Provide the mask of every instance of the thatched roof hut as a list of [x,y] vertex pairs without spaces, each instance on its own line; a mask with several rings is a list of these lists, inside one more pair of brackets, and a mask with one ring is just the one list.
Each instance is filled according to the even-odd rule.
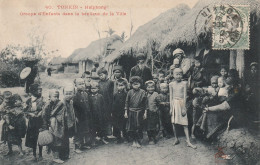
[[[162,42],[161,46],[160,47],[160,51],[162,51],[172,46],[177,46],[178,44],[182,44],[188,46],[196,45],[200,43],[204,39],[208,40],[209,35],[211,35],[211,29],[209,28],[204,29],[205,22],[195,22],[198,21],[204,21],[201,19],[197,19],[198,15],[202,13],[199,12],[207,7],[212,8],[216,4],[220,4],[241,5],[250,5],[251,14],[258,16],[255,18],[257,18],[253,24],[257,24],[258,21],[259,23],[260,14],[259,10],[260,2],[259,0],[199,0],[197,4],[191,9],[189,13],[185,15],[182,19],[174,28],[174,30],[169,33]],[[196,25],[197,27],[196,32],[194,26]]]
[[74,59],[76,55],[77,56],[79,53],[80,52],[85,48],[79,48],[75,50],[74,50],[72,54],[68,57],[67,58],[64,62],[65,63],[72,63],[73,57]]
[[122,48],[117,50],[111,54],[111,55],[103,60],[110,63],[119,58],[123,55],[132,55],[137,52],[148,52],[151,47],[154,47],[154,49],[158,49],[160,46],[161,41],[168,35],[170,31],[172,31],[175,26],[190,9],[187,5],[182,4],[161,14],[147,23],[139,27],[133,35],[123,44]]
[[60,57],[62,56],[57,56],[59,57],[53,57],[49,63],[49,65],[62,65],[63,61],[64,62],[66,58]]
[[[120,36],[116,35],[112,35],[112,36],[105,38],[104,38],[91,42],[86,48],[80,49],[75,50],[75,55],[72,59],[72,62],[76,62],[89,60],[94,61],[98,61],[99,58],[103,56],[107,56],[109,54],[118,47],[120,47],[122,44],[123,43]],[[72,53],[71,57],[73,55]]]

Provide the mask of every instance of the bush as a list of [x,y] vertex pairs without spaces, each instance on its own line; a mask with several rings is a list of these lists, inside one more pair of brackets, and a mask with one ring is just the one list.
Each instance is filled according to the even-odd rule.
[[0,82],[1,80],[0,86],[3,87],[11,87],[20,86],[20,81],[19,77],[17,73],[12,71],[3,71],[2,73],[1,71]]
[[20,86],[20,79],[19,75],[22,69],[25,67],[23,63],[19,61],[15,61],[11,63],[4,62],[0,62],[0,87],[9,87]]

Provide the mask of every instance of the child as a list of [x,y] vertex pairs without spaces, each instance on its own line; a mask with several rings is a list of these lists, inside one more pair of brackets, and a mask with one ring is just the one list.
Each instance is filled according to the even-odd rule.
[[85,71],[84,73],[84,77],[83,78],[85,82],[86,88],[86,89],[87,94],[90,89],[91,79],[92,81],[91,77],[91,73],[89,71]]
[[160,84],[165,82],[165,72],[161,70],[158,72],[158,81],[156,83],[156,92],[160,93],[161,92],[160,89]]
[[7,100],[5,108],[1,110],[4,110],[6,115],[4,117],[5,122],[3,125],[3,129],[4,127],[2,139],[3,140],[8,143],[8,153],[5,155],[9,155],[13,153],[12,149],[12,145],[14,144],[17,145],[21,156],[25,154],[23,153],[22,148],[22,138],[24,138],[26,131],[26,121],[23,114],[22,100],[20,96],[17,94],[10,96]]
[[147,102],[146,109],[144,115],[144,119],[147,119],[147,132],[149,140],[149,144],[153,145],[154,144],[156,143],[156,138],[157,130],[159,122],[159,118],[158,107],[157,108],[158,102],[157,98],[159,93],[155,92],[155,84],[154,82],[150,80],[145,83],[147,92]]
[[[38,85],[40,84],[33,84],[30,86],[30,90],[31,96],[26,102],[27,106],[26,106],[25,110],[27,113],[28,121],[28,125],[25,142],[25,146],[33,149],[33,155],[35,160],[37,161],[36,153],[38,136],[39,134],[39,129],[43,128],[43,124],[42,111],[44,107],[45,103],[42,96],[42,88]],[[39,148],[39,156],[38,160],[41,160],[42,158],[42,146],[38,146]]]
[[72,86],[68,86],[64,87],[63,92],[64,97],[63,102],[66,109],[65,114],[65,119],[66,121],[64,125],[65,125],[64,134],[64,139],[63,144],[61,150],[64,152],[61,152],[61,160],[65,160],[69,158],[70,149],[69,144],[69,138],[74,136],[76,123],[75,116],[75,114],[73,106],[74,89],[74,86],[70,85]]
[[117,91],[114,95],[113,100],[112,112],[113,124],[113,134],[117,139],[117,143],[121,143],[122,138],[121,137],[121,132],[123,132],[123,136],[128,140],[128,138],[126,134],[126,120],[124,117],[124,112],[125,102],[127,94],[126,90],[127,84],[127,82],[123,79],[119,79],[116,81],[117,87]]
[[173,65],[170,66],[170,72],[169,77],[170,81],[172,81],[174,77],[173,72],[175,68],[179,68],[180,66],[180,60],[177,58],[176,57],[173,61]]
[[[105,124],[104,119],[106,116],[104,115],[105,107],[106,107],[104,99],[102,95],[98,93],[99,91],[99,84],[96,82],[92,82],[91,87],[91,94],[89,98],[90,104],[90,108],[92,112],[93,128],[92,126],[93,132],[93,136],[97,138],[97,137],[101,138],[102,142],[106,144],[108,144],[108,143],[104,138],[106,134],[105,131]],[[95,146],[95,141],[94,144]]]
[[85,82],[82,78],[78,78],[74,80],[75,88],[76,86],[76,91],[75,95],[73,99],[73,105],[75,113],[76,121],[76,126],[77,130],[74,137],[75,151],[77,153],[82,153],[81,149],[83,149],[85,144],[84,141],[86,141],[90,136],[91,118],[91,114],[89,104],[89,97],[87,93],[85,91]]
[[204,75],[203,70],[204,70],[201,66],[200,59],[198,56],[194,58],[194,66],[189,69],[186,74],[187,77],[190,77],[190,82],[189,87],[191,90],[195,88],[196,87],[202,87],[204,82],[203,73]]
[[161,83],[160,86],[161,93],[158,96],[158,105],[160,117],[160,127],[162,130],[164,138],[165,137],[169,137],[170,133],[171,135],[172,128],[171,123],[170,108],[170,104],[169,91],[169,87],[167,83]]
[[188,129],[188,122],[186,106],[187,88],[187,83],[186,81],[182,81],[183,73],[182,69],[178,68],[174,69],[174,77],[175,81],[174,81],[169,84],[170,90],[170,111],[172,124],[175,137],[174,145],[177,145],[179,142],[176,132],[175,125],[178,124],[183,126],[184,127],[184,131],[186,138],[187,146],[192,148],[196,149],[196,146],[192,145],[190,141]]
[[91,75],[92,79],[97,80],[99,80],[99,77],[97,71],[98,73],[99,64],[100,63],[96,62],[94,63],[94,67],[91,71]]
[[130,83],[133,89],[131,89],[128,93],[126,98],[125,109],[125,118],[128,118],[127,125],[127,130],[129,134],[133,139],[133,145],[131,146],[139,148],[141,147],[140,141],[142,137],[142,128],[143,116],[146,104],[146,94],[144,90],[140,89],[142,82],[141,78],[138,76],[134,76],[130,78]]
[[108,139],[107,136],[112,134],[111,117],[113,100],[114,84],[114,82],[108,79],[108,73],[106,69],[105,68],[101,68],[100,70],[99,68],[98,74],[100,79],[99,84],[99,93],[103,96],[104,100],[104,102],[105,108],[103,112],[104,114],[104,118],[103,123],[104,121],[104,126],[106,127],[105,132],[105,137],[103,137],[107,140]]
[[224,76],[223,78],[222,76],[218,78],[218,83],[219,89],[218,93],[217,97],[218,95],[218,99],[221,103],[222,102],[227,99],[228,95],[228,87],[226,83],[225,82]]
[[53,162],[60,164],[65,162],[63,161],[69,158],[69,142],[68,129],[67,116],[66,112],[67,110],[65,105],[63,101],[59,100],[59,92],[55,90],[56,91],[52,91],[49,93],[50,99],[50,100],[46,105],[44,108],[44,114],[48,114],[49,115],[44,117],[45,123],[49,123],[49,130],[50,132],[53,136],[53,141],[51,144],[50,148],[52,152],[53,158]]
[[[117,93],[117,80],[122,79],[123,79],[128,83],[127,79],[123,78],[124,73],[123,68],[123,67],[119,65],[115,65],[117,66],[114,66],[113,72],[114,76],[113,78],[114,84],[114,94]],[[127,90],[128,89],[128,85],[126,89]]]
[[228,70],[225,66],[221,66],[220,73],[220,77],[221,77],[225,80],[228,76]]

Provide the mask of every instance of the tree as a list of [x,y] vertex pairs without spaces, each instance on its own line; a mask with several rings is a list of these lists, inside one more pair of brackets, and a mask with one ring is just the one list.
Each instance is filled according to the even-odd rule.
[[125,31],[123,31],[120,37],[121,37],[122,42],[124,42],[127,37],[125,34]]
[[107,31],[103,31],[105,32],[110,36],[112,36],[113,35],[115,31],[110,27],[109,26]]

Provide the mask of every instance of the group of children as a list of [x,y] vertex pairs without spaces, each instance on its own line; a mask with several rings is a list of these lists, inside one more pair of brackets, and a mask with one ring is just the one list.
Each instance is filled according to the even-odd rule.
[[[156,144],[159,131],[162,131],[164,136],[169,136],[173,129],[176,140],[173,144],[178,144],[179,142],[176,132],[175,124],[183,125],[185,134],[187,138],[188,147],[196,148],[196,146],[192,145],[189,138],[188,129],[187,109],[185,109],[187,92],[187,83],[182,80],[183,76],[182,70],[180,68],[174,69],[174,75],[175,81],[169,84],[165,80],[165,76],[163,72],[159,72],[158,77],[159,77],[159,81],[150,80],[144,83],[144,89],[141,89],[143,84],[142,79],[138,76],[134,76],[130,78],[130,86],[127,81],[127,80],[123,78],[123,72],[122,67],[116,65],[113,72],[115,76],[113,81],[109,80],[107,71],[103,67],[97,72],[100,77],[100,82],[93,81],[89,82],[90,86],[86,90],[89,96],[90,109],[92,112],[92,117],[93,129],[97,140],[100,139],[105,143],[107,143],[107,136],[110,135],[111,127],[113,125],[113,134],[117,139],[118,143],[122,142],[123,137],[125,141],[133,141],[133,147],[141,147],[141,143],[143,138],[143,131],[146,131],[149,139],[149,144]],[[86,79],[89,76],[85,76]]]
[[[80,153],[84,146],[88,148],[92,145],[96,145],[97,140],[107,144],[109,135],[113,134],[117,139],[117,143],[126,142],[133,142],[132,146],[138,148],[142,146],[143,132],[147,131],[148,138],[151,145],[157,143],[159,131],[161,131],[164,137],[168,137],[173,131],[175,138],[173,144],[177,145],[179,142],[176,125],[183,126],[186,138],[187,146],[196,149],[195,145],[191,144],[188,126],[192,124],[191,137],[195,138],[194,133],[195,127],[198,126],[205,131],[205,118],[207,107],[225,102],[229,97],[231,86],[239,87],[239,83],[235,83],[237,78],[231,69],[229,72],[224,66],[220,70],[219,75],[212,75],[210,82],[211,86],[205,87],[207,83],[204,77],[203,70],[200,65],[200,61],[196,58],[193,67],[184,74],[180,66],[174,65],[167,76],[164,71],[159,71],[154,77],[154,79],[143,82],[139,76],[130,77],[129,83],[124,77],[123,67],[119,66],[115,66],[113,71],[114,75],[113,80],[109,80],[107,70],[101,67],[97,72],[98,77],[92,79],[91,74],[87,72],[80,78],[74,79],[75,89],[65,90],[64,96],[66,104],[64,104],[67,109],[67,114],[70,113],[71,121],[75,118],[75,121],[69,123],[65,120],[66,125],[72,125],[66,128],[64,137],[68,138],[67,134],[72,126],[76,129],[73,132],[75,148],[75,152]],[[5,122],[2,132],[7,134],[7,136],[2,134],[2,140],[7,141],[9,149],[8,155],[12,153],[12,144],[17,144],[22,155],[21,139],[26,135],[26,146],[33,148],[33,153],[36,158],[37,139],[39,132],[49,126],[44,118],[46,117],[45,111],[46,105],[50,106],[51,111],[57,111],[53,103],[45,105],[41,93],[39,86],[33,84],[30,89],[31,97],[26,103],[27,106],[22,106],[22,100],[20,96],[13,95],[9,92],[4,92],[4,100],[0,108],[1,112],[5,112],[4,118]],[[192,100],[193,115],[193,123],[189,124],[187,102]],[[24,114],[28,117],[29,123],[26,129]],[[39,146],[39,157],[42,158],[42,146]],[[55,161],[61,163],[64,161]]]

